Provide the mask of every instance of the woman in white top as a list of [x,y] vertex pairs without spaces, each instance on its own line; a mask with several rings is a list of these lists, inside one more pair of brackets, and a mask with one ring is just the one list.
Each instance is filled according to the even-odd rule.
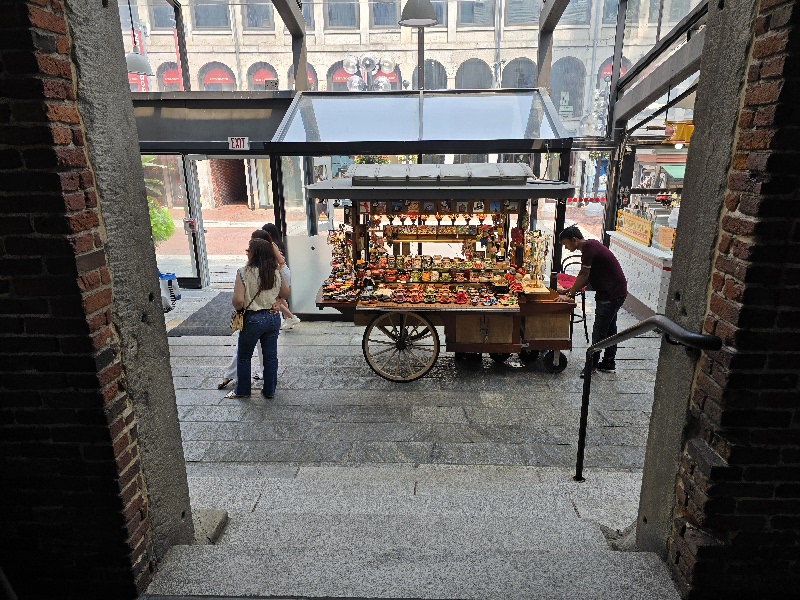
[[[251,239],[260,239],[265,240],[272,245],[282,280],[287,287],[291,288],[290,272],[283,256],[282,250],[273,240],[272,235],[263,228],[255,231],[251,234]],[[220,389],[226,388],[229,384],[237,379],[238,363],[238,347],[234,345],[234,352],[231,361],[224,372],[222,381],[217,387]],[[258,364],[263,364],[263,359],[260,351],[260,347],[257,343],[255,348]],[[274,308],[278,309],[285,314],[282,307],[286,302],[280,297]],[[259,368],[258,373],[253,377],[256,379],[263,379],[263,368]],[[286,329],[286,320],[280,329]],[[295,317],[297,323],[301,320]]]
[[244,326],[239,335],[237,369],[237,387],[224,397],[229,398],[250,398],[251,382],[250,374],[252,354],[257,343],[261,342],[264,365],[264,385],[261,395],[270,400],[274,397],[277,381],[278,362],[277,353],[277,342],[280,329],[280,316],[272,308],[278,296],[289,297],[290,290],[279,273],[276,257],[271,244],[262,239],[251,239],[248,248],[248,262],[244,267],[238,270],[234,288],[233,305],[236,310],[245,310]]

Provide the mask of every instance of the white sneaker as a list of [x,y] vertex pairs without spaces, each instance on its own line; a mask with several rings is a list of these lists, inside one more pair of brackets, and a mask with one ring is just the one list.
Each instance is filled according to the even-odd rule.
[[301,319],[295,316],[285,320],[281,326],[281,330],[287,330],[293,328],[293,326],[300,323]]

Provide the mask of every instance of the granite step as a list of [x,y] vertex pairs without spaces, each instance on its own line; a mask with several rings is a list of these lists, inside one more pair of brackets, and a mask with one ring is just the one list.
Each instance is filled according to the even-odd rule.
[[300,467],[295,470],[239,466],[238,478],[219,475],[234,474],[217,465],[195,470],[189,478],[193,507],[228,509],[230,522],[215,546],[175,546],[162,561],[145,598],[157,600],[180,596],[338,598],[553,598],[679,599],[663,563],[654,554],[613,552],[606,546],[599,524],[621,529],[635,520],[641,472],[588,470],[586,483],[575,483],[568,470],[530,467],[468,467],[440,465],[405,465],[389,467]]
[[662,562],[653,554],[589,550],[582,548],[531,551],[475,550],[449,551],[409,548],[389,548],[379,552],[365,552],[358,548],[314,548],[254,549],[223,545],[217,546],[176,546],[168,552],[147,592],[148,596],[209,596],[367,598],[549,599],[592,600],[599,598],[624,598],[628,600],[679,600],[678,595]]
[[227,527],[217,545],[253,551],[292,548],[358,548],[365,552],[378,553],[386,549],[426,549],[443,551],[476,550],[523,550],[536,551],[542,548],[569,548],[577,546],[588,549],[603,550],[608,546],[599,528],[591,522],[579,520],[573,509],[532,513],[527,510],[516,511],[472,510],[474,505],[461,505],[467,510],[397,514],[315,514],[291,512],[279,513],[262,512],[246,514],[230,513]]

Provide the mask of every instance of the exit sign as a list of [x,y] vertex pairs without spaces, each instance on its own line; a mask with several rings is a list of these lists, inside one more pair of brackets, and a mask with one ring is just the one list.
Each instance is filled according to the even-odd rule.
[[250,150],[249,141],[249,137],[228,137],[229,146],[229,150]]

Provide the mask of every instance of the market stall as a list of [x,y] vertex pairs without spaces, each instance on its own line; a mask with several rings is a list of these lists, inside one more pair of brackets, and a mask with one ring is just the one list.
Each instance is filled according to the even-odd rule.
[[631,307],[643,316],[665,313],[667,302],[667,294],[671,276],[673,250],[677,228],[685,167],[686,150],[679,151],[670,146],[664,148],[637,150],[632,186],[617,216],[615,230],[607,232],[610,242],[609,247],[618,259],[628,280]]
[[424,376],[433,368],[442,346],[437,327],[444,329],[445,350],[458,353],[487,353],[500,363],[516,352],[524,362],[534,361],[543,350],[543,365],[549,372],[561,372],[568,362],[561,350],[571,350],[570,322],[575,303],[558,302],[556,292],[546,286],[552,272],[553,238],[529,229],[530,199],[571,197],[575,189],[563,182],[536,180],[527,164],[495,164],[447,165],[354,165],[349,178],[322,182],[307,187],[310,198],[351,200],[344,226],[328,236],[333,248],[332,272],[317,295],[318,308],[332,307],[352,317],[355,324],[367,326],[361,343],[366,361],[375,372],[390,381],[409,382]]

